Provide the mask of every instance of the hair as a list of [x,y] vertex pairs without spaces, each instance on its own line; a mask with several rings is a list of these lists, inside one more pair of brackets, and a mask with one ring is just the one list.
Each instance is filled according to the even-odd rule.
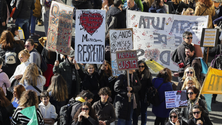
[[162,7],[161,5],[160,7],[161,0],[154,0],[154,2],[152,4],[153,7],[158,8]]
[[190,15],[191,10],[193,12],[195,11],[191,8],[188,8],[184,11],[183,15]]
[[137,68],[136,72],[139,78],[140,76],[140,74],[144,73],[144,77],[145,75],[148,79],[149,78],[151,73],[150,72],[148,67],[144,61],[143,60],[139,60],[141,61],[138,61],[138,67],[141,63],[144,64],[145,68],[143,71],[144,72],[140,72],[139,68],[138,70]]
[[6,107],[10,105],[10,101],[7,99],[3,90],[1,86],[0,89],[0,106],[2,107]]
[[34,44],[34,48],[37,48],[38,44],[39,43],[35,43],[33,39],[27,39],[26,42],[31,42],[29,43],[33,46]]
[[22,50],[21,50],[18,55],[20,55],[20,54],[24,56],[27,56],[29,59],[30,56],[29,51],[26,49]]
[[106,95],[111,96],[111,91],[109,87],[104,87],[100,89],[98,93],[99,97],[101,95]]
[[188,88],[187,91],[188,93],[188,90],[192,90],[196,95],[197,93],[196,98],[199,94],[200,90],[193,86],[192,86]]
[[169,82],[171,82],[172,79],[171,70],[167,68],[164,68],[164,69],[160,71],[157,75],[158,78],[163,78],[164,80],[163,79],[164,83]]
[[97,118],[96,114],[94,110],[89,102],[83,102],[82,105],[75,114],[73,119],[74,119],[76,123],[78,120],[78,116],[81,112],[82,111],[82,107],[86,105],[87,107],[88,105],[89,111],[89,116],[93,118],[93,119],[97,119]]
[[0,58],[0,65],[3,65],[4,61],[4,60],[1,56]]
[[180,113],[180,111],[176,108],[175,108],[171,110],[169,114],[169,121],[171,122],[170,116],[173,112],[174,113],[177,115],[178,119],[179,120],[181,116]]
[[28,91],[24,91],[19,101],[19,106],[22,107],[27,108],[25,107],[36,106],[34,107],[38,108],[38,102],[39,104],[38,99],[36,92],[32,90],[26,90]]
[[44,97],[50,97],[48,92],[46,91],[42,91],[40,94],[40,99]]
[[15,33],[15,31],[19,31],[17,30],[19,29],[17,25],[11,25],[11,26],[10,30],[14,36],[16,36]]
[[119,7],[122,3],[122,0],[114,0],[114,3],[113,3],[115,7]]
[[94,95],[93,93],[88,90],[83,90],[76,96],[79,97],[90,99],[93,99]]
[[[23,85],[19,84],[20,85],[16,85],[14,88],[16,91],[17,98],[19,101],[21,97],[23,92],[26,91],[26,90]],[[13,93],[13,97],[11,101],[12,103],[14,101],[15,95]]]
[[194,51],[195,53],[195,47],[191,44],[186,46],[185,45],[185,49],[189,49],[192,53]]
[[148,7],[150,8],[152,4],[154,1],[155,0],[144,0]]
[[0,42],[1,45],[2,43],[2,49],[6,50],[11,49],[14,47],[15,42],[13,34],[8,30],[4,30],[1,35]]
[[[107,73],[105,74],[109,76],[113,76],[112,73],[112,68],[109,62],[106,60],[106,65],[108,66],[108,70],[104,70],[106,71],[103,73]],[[101,64],[100,69],[102,66]]]
[[193,77],[188,76],[187,78],[186,76],[186,78],[181,89],[182,90],[186,89],[186,87],[189,81],[192,81],[196,88],[200,90],[201,85],[199,85],[201,84],[197,81],[198,80]]
[[66,101],[64,100],[68,99],[68,91],[67,84],[63,77],[61,77],[63,76],[57,73],[55,73],[53,77],[52,75],[51,82],[51,83],[48,89],[47,90],[49,93],[51,90],[53,98],[60,102],[62,101]]
[[187,76],[186,77],[186,72],[190,70],[194,71],[193,72],[193,77],[197,80],[194,68],[192,67],[188,67],[184,70],[184,74],[182,78],[183,82],[185,80]]
[[86,64],[84,69],[87,73],[89,71],[87,71],[89,66],[93,66],[94,70],[94,73],[97,69],[97,68],[95,64]]
[[30,63],[26,68],[26,69],[20,82],[20,83],[24,84],[25,79],[26,81],[28,84],[28,85],[37,86],[37,81],[39,76],[40,76],[37,65],[34,63]]
[[192,33],[188,31],[185,31],[183,34],[183,38],[185,38],[187,36],[192,35]]
[[[112,0],[107,0],[108,2],[108,6],[107,4],[108,7],[114,4],[114,1]],[[105,4],[103,2],[102,4],[102,8],[104,8]]]
[[198,2],[203,3],[204,3],[207,8],[211,7],[213,5],[213,1],[211,0],[198,0]]
[[193,116],[193,109],[199,109],[201,112],[201,118],[202,116],[206,116],[206,115],[202,106],[198,105],[195,104],[195,106],[194,104],[190,113],[190,116],[194,117]]

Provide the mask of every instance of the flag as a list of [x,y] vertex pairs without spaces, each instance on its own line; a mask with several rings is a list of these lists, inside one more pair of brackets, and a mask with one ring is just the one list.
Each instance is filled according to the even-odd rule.
[[214,69],[216,68],[209,67],[208,70],[207,74],[200,92],[202,94],[222,94],[222,70]]
[[21,112],[22,114],[30,119],[29,123],[26,125],[38,125],[38,122],[36,110],[35,106],[30,106],[32,107],[28,107],[22,110]]

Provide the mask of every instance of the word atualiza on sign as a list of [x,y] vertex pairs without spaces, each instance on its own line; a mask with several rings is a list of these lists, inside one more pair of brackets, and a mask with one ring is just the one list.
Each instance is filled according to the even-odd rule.
[[120,70],[130,70],[137,69],[138,67],[138,65],[137,60],[138,62],[137,54],[136,50],[127,50],[125,51],[116,51],[116,56],[118,68]]

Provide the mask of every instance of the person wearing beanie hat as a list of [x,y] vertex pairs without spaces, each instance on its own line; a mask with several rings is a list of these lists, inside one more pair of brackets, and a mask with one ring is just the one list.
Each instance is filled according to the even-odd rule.
[[175,108],[171,110],[169,114],[169,121],[165,124],[168,125],[189,125],[180,117],[180,113],[178,109]]

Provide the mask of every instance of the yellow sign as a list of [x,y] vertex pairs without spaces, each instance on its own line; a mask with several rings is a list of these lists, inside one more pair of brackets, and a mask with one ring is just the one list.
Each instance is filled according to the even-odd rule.
[[146,61],[147,66],[153,70],[155,72],[159,72],[159,71],[164,69],[165,67],[156,62],[157,61],[151,60],[147,60],[149,61]]
[[209,67],[208,72],[204,81],[201,92],[203,94],[222,94],[222,70],[214,69],[216,68]]

